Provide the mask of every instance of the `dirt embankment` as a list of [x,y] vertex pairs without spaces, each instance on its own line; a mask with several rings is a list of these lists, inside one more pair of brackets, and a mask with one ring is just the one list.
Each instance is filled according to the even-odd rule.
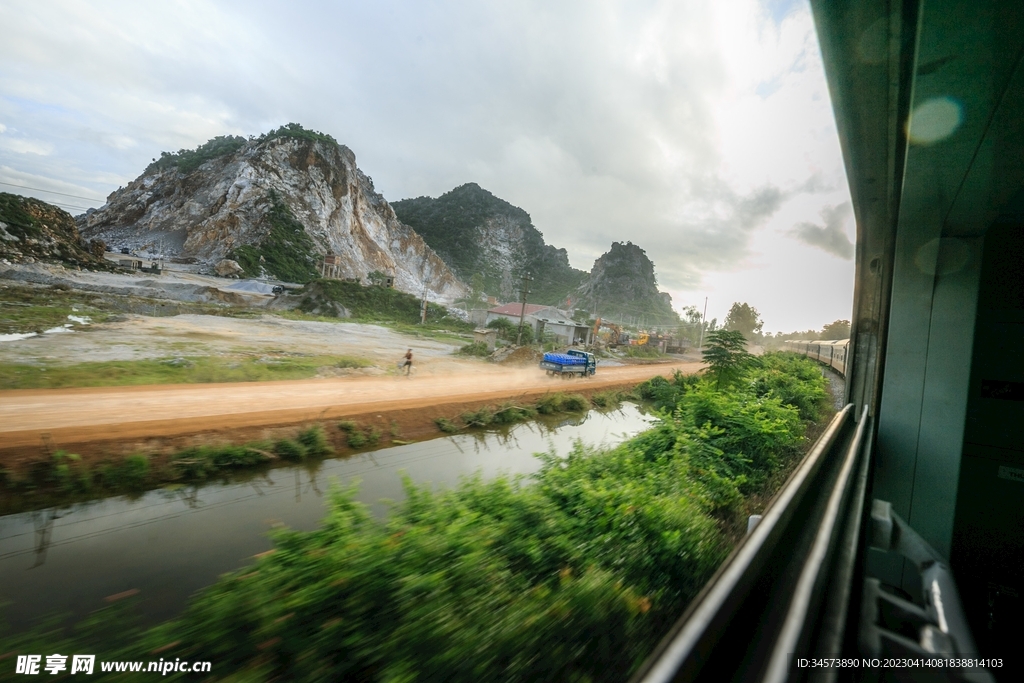
[[416,377],[371,377],[251,383],[8,391],[0,395],[0,466],[15,468],[41,458],[59,447],[92,459],[144,451],[156,454],[207,441],[239,441],[268,438],[301,425],[343,418],[376,425],[406,441],[436,433],[435,417],[453,418],[469,408],[511,400],[531,401],[544,394],[561,391],[588,394],[631,386],[657,375],[670,376],[676,369],[688,374],[701,369],[699,363],[604,368],[590,379],[559,380],[546,377],[535,368],[505,368],[480,365],[478,371]]

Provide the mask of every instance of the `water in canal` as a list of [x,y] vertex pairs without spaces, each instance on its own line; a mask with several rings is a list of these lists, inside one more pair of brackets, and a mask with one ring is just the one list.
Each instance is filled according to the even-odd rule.
[[384,501],[402,499],[401,472],[416,482],[451,487],[463,476],[479,472],[487,479],[500,473],[529,474],[540,466],[533,454],[551,449],[564,456],[578,439],[589,445],[614,445],[646,429],[652,419],[629,402],[616,411],[594,412],[572,418],[519,424],[503,430],[457,435],[299,466],[278,468],[220,483],[152,491],[133,499],[123,496],[71,506],[0,517],[0,617],[16,629],[48,613],[83,615],[104,605],[103,597],[138,589],[137,606],[147,621],[170,618],[181,610],[191,592],[214,582],[219,574],[239,568],[254,555],[272,547],[266,531],[275,523],[302,530],[315,529],[325,512],[325,495],[332,483],[360,482],[358,498],[382,518],[388,509]]

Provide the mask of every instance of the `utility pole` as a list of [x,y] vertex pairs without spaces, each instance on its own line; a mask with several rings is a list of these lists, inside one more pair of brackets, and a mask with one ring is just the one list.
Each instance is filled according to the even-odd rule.
[[421,324],[425,325],[427,314],[427,298],[426,300],[427,290],[425,286],[424,289],[421,304]]
[[702,317],[701,324],[700,339],[698,347],[698,351],[702,349],[702,345],[703,339],[706,320],[706,311],[708,299],[706,296],[704,311]]
[[528,272],[523,275],[523,281],[521,291],[522,304],[519,328],[517,340],[517,346],[521,345],[522,333],[524,323],[525,311],[527,300],[527,296],[530,292],[528,288],[528,284],[533,279]]

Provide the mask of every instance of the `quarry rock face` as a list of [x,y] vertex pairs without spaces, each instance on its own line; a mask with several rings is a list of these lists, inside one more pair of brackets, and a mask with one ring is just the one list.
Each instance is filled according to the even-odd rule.
[[507,301],[518,299],[523,275],[529,273],[533,278],[531,300],[548,304],[558,303],[582,282],[586,274],[570,266],[567,251],[547,244],[541,232],[534,226],[528,213],[473,183],[466,183],[436,198],[422,197],[394,202],[394,209],[401,221],[413,227],[454,270],[464,282],[470,282],[475,275],[479,277],[486,293]]
[[58,207],[36,199],[8,193],[0,192],[0,258],[16,263],[56,262],[78,267],[105,269],[112,268],[103,258],[104,246],[98,242],[87,243],[82,240],[75,222],[71,215]]
[[[103,207],[78,218],[80,231],[86,238],[99,238],[114,246],[158,251],[173,259],[193,259],[211,266],[225,259],[238,260],[250,276],[253,269],[283,279],[294,272],[318,273],[324,254],[337,254],[335,272],[338,277],[363,279],[374,270],[394,275],[397,289],[441,301],[450,301],[465,294],[467,288],[412,228],[400,222],[386,200],[374,190],[372,180],[358,169],[353,151],[322,134],[311,135],[296,126],[303,135],[269,134],[256,139],[218,138],[195,150],[164,156],[126,187],[112,193]],[[307,237],[279,231],[279,219],[283,212]],[[295,269],[275,271],[275,263],[296,263]]]

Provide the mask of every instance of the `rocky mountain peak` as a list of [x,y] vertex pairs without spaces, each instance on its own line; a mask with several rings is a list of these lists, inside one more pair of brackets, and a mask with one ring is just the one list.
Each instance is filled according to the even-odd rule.
[[670,325],[679,323],[678,314],[672,310],[670,294],[658,290],[654,264],[642,248],[628,241],[624,243],[613,242],[609,251],[596,260],[588,279],[577,291],[579,306],[606,317],[615,317],[625,319],[644,319],[655,325]]
[[463,295],[467,288],[415,231],[401,223],[386,200],[376,192],[371,179],[357,167],[354,152],[327,135],[290,124],[256,138],[221,136],[194,149],[162,154],[135,181],[111,194],[103,208],[78,218],[80,229],[86,237],[99,237],[112,244],[148,249],[212,264],[226,257],[238,261],[250,276],[262,275],[304,283],[317,275],[324,254],[338,255],[338,276],[363,279],[373,270],[393,274],[398,289],[420,295],[426,289],[431,299],[451,300]]
[[586,274],[570,267],[566,250],[557,248],[546,243],[542,234],[533,225],[529,214],[474,183],[466,183],[436,198],[422,197],[394,202],[393,207],[399,219],[414,228],[426,241],[455,271],[466,283],[476,278],[487,293],[505,300],[518,299],[520,279],[528,271],[533,277],[531,300],[546,303],[557,303],[582,282]]

